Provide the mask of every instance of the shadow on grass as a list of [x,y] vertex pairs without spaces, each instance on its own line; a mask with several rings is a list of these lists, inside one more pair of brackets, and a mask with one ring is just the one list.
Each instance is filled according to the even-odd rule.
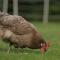
[[[31,53],[40,54],[40,51],[38,50],[32,49],[34,50],[30,49],[26,48],[28,49],[24,48],[24,49],[19,48],[19,49],[12,48],[10,51],[11,53],[15,52],[13,53]],[[0,52],[7,52],[9,50],[6,48],[0,48]]]

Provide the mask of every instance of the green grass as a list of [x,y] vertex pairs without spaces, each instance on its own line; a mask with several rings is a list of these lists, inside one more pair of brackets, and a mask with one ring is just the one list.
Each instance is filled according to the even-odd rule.
[[[8,48],[8,44],[3,43],[5,42],[0,41],[0,60],[60,60],[60,23],[50,23],[46,25],[43,24],[39,22],[31,22],[37,27],[38,31],[40,31],[43,36],[45,39],[45,40],[50,42],[50,46],[47,52],[43,54],[38,50],[24,49],[23,53],[22,54],[22,49],[18,49],[18,50],[14,48],[11,49],[10,54],[7,53]],[[26,55],[26,53],[27,53],[27,54]]]

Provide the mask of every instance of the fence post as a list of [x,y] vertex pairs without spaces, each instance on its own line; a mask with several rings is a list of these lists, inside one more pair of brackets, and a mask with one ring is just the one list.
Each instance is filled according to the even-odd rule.
[[48,23],[48,19],[49,13],[49,0],[44,0],[44,4],[43,15],[43,23],[46,24]]
[[18,0],[13,0],[13,13],[14,15],[18,15]]
[[6,12],[8,11],[8,0],[3,0],[3,11]]

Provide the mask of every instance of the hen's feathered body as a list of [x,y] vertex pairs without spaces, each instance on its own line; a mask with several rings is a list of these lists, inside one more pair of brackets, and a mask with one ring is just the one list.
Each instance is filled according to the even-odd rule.
[[14,15],[10,15],[6,13],[0,12],[0,29],[2,33],[2,35],[0,32],[0,34],[5,42],[5,40],[8,41],[12,46],[13,44],[16,48],[20,47],[21,48],[25,48],[26,47],[34,49],[38,48],[42,48],[42,44],[45,44],[46,47],[46,42],[41,36],[37,30],[34,25],[24,19],[23,17]]

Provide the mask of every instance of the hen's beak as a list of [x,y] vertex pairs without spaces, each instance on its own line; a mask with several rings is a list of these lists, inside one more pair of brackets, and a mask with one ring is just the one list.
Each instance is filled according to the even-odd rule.
[[42,48],[40,49],[41,53],[47,52],[46,51],[46,49]]

